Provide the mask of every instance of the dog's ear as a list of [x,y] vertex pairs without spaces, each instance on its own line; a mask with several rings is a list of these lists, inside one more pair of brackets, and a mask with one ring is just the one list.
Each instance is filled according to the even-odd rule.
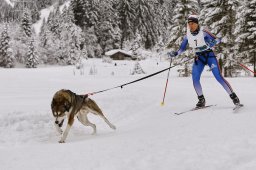
[[52,113],[55,117],[56,115],[55,113],[56,109],[56,101],[53,99],[51,103],[51,107]]
[[54,99],[52,99],[51,106],[52,111],[53,109],[53,108],[55,104],[56,103]]
[[63,90],[61,95],[67,100],[69,101],[67,102],[71,102],[72,101],[71,96],[72,92],[69,90]]

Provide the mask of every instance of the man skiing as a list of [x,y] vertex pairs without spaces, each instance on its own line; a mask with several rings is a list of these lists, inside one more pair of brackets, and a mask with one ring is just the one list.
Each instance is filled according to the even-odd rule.
[[221,74],[218,62],[214,53],[212,49],[215,45],[220,43],[221,39],[215,36],[206,30],[201,27],[198,22],[198,15],[189,15],[187,22],[188,24],[187,29],[187,33],[184,37],[179,50],[177,52],[173,51],[167,53],[171,57],[175,57],[179,55],[185,51],[188,43],[191,48],[193,48],[196,56],[195,61],[192,68],[192,74],[193,84],[199,100],[196,106],[198,108],[205,107],[206,102],[203,93],[200,81],[201,74],[206,64],[211,68],[212,72],[216,79],[223,87],[229,95],[235,105],[239,107],[240,103],[239,99],[234,92],[230,85],[224,78]]

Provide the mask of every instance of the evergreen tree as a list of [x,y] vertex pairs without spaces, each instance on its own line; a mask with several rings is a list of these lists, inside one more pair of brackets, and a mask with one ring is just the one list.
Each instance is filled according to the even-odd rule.
[[35,0],[35,2],[37,6],[38,9],[40,10],[47,7],[48,6],[52,5],[52,0]]
[[151,11],[154,11],[153,2],[152,1],[142,0],[137,0],[135,6],[136,13],[135,26],[134,30],[138,30],[143,39],[144,45],[146,49],[151,48],[156,44],[157,40],[157,35],[158,37],[157,30],[157,26],[155,22],[154,21],[155,14]]
[[39,63],[38,60],[38,56],[37,56],[33,42],[32,40],[29,45],[27,54],[26,67],[29,68],[36,68]]
[[81,54],[81,47],[80,47],[83,40],[81,39],[82,37],[82,32],[81,28],[72,23],[65,23],[63,24],[63,28],[61,31],[60,41],[62,42],[60,46],[61,53],[62,53],[61,55],[64,59],[65,64],[67,64],[71,65],[76,64],[77,61],[79,61]]
[[100,15],[100,19],[96,27],[95,26],[96,30],[99,44],[100,44],[102,49],[103,49],[103,53],[112,49],[117,48],[120,46],[120,40],[119,42],[120,36],[120,31],[117,27],[118,23],[118,20],[117,15],[115,15],[116,10],[112,8],[112,2],[110,1],[102,1],[100,4],[100,11],[101,11]]
[[40,34],[39,35],[39,47],[38,52],[39,52],[41,57],[45,63],[50,64],[54,64],[59,63],[60,59],[60,46],[61,42],[59,38],[58,38],[51,32],[49,27],[47,23],[46,23],[44,19],[43,21]]
[[84,31],[85,44],[86,46],[87,51],[87,55],[89,58],[93,58],[98,56],[99,52],[100,54],[102,50],[103,49],[99,48],[98,39],[96,35],[95,36],[95,31],[94,27],[93,27],[89,28],[90,29]]
[[142,39],[139,33],[138,32],[137,30],[136,32],[136,37],[131,46],[133,56],[137,58],[139,58],[140,53],[139,55],[138,53],[138,49],[141,48],[142,44]]
[[14,67],[14,57],[12,53],[12,49],[10,47],[10,38],[7,31],[7,25],[6,25],[2,33],[1,32],[0,43],[0,66],[7,67],[5,68],[10,68]]
[[232,70],[234,69],[235,63],[233,59],[237,56],[235,54],[234,43],[235,37],[233,33],[234,31],[235,23],[236,9],[238,5],[238,0],[224,0],[216,1],[206,0],[203,4],[203,9],[201,14],[202,18],[206,18],[204,19],[205,25],[206,25],[210,27],[212,33],[218,36],[222,37],[222,41],[223,43],[219,46],[218,47],[220,51],[224,56],[223,60],[224,66],[224,76],[232,76]]
[[114,25],[113,32],[113,49],[120,49],[121,47],[121,31],[118,25]]
[[235,35],[236,33],[236,45],[237,55],[242,59],[244,63],[248,63],[251,62],[254,66],[254,72],[256,72],[256,1],[246,0],[241,4],[241,5],[238,10],[238,12],[236,16],[237,19],[236,24]]
[[172,45],[176,45],[176,47],[180,44],[183,38],[186,33],[187,29],[187,19],[189,15],[194,13],[197,14],[198,14],[199,10],[198,9],[198,2],[195,0],[175,0],[175,5],[173,11],[172,24],[174,24],[170,27],[169,34],[169,40]]
[[74,43],[73,43],[69,45],[71,46],[70,47],[68,53],[68,57],[67,64],[70,65],[74,65],[78,63],[81,59],[81,53],[79,49],[78,50]]
[[89,28],[93,26],[96,26],[99,21],[99,17],[101,12],[100,9],[100,2],[97,0],[86,0],[88,1],[80,0],[85,3],[83,5],[83,9],[85,12],[85,24],[87,28]]
[[57,37],[59,37],[60,36],[61,28],[62,25],[61,24],[63,20],[63,18],[62,18],[60,13],[59,6],[57,6],[56,10],[55,10],[51,12],[50,12],[47,23],[48,23],[48,26],[51,32]]
[[124,41],[129,40],[131,40],[134,35],[133,36],[133,31],[135,19],[135,8],[133,2],[132,4],[132,0],[119,0],[118,9],[118,14],[120,18],[119,17],[120,22],[119,23],[119,27],[121,31],[121,48],[123,48],[124,42]]
[[83,29],[84,29],[85,25],[85,13],[84,8],[85,4],[83,4],[87,1],[75,0],[71,0],[71,5],[70,3],[71,9],[72,9],[74,14],[74,18],[75,24],[79,26]]
[[142,68],[138,61],[137,60],[134,66],[133,71],[132,70],[131,75],[140,74],[145,74],[145,72]]
[[73,7],[69,7],[65,6],[62,11],[61,15],[61,19],[62,19],[64,23],[75,23],[74,14],[72,8]]
[[31,26],[32,22],[31,24],[32,19],[31,18],[31,14],[29,10],[27,9],[26,8],[23,14],[22,21],[21,20],[22,24],[21,27],[26,38],[27,37],[31,37],[32,35],[32,30]]
[[97,0],[72,0],[71,2],[71,6],[74,14],[75,24],[79,26],[84,30],[84,29],[89,28],[96,25],[99,20],[99,12],[100,14],[99,5],[99,1]]
[[158,1],[154,3],[154,10],[155,16],[153,17],[155,26],[156,27],[158,42],[161,41],[164,43],[166,43],[169,32],[168,33],[167,29],[170,23],[170,19],[172,15],[170,15],[169,10],[173,11],[172,10],[172,5],[171,7],[172,1],[167,1],[167,2],[159,0]]

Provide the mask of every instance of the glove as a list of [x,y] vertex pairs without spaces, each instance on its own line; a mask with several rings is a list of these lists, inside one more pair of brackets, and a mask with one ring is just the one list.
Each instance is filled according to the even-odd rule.
[[218,45],[221,41],[221,38],[217,38],[217,39],[207,42],[207,44],[210,48],[216,45],[217,43]]
[[210,48],[216,45],[217,43],[217,41],[215,40],[211,40],[213,41],[210,41],[206,43]]
[[221,42],[222,38],[217,38],[216,40],[216,44],[222,43]]
[[173,51],[169,52],[166,54],[170,57],[175,57],[179,54],[177,52]]
[[211,41],[206,43],[208,47],[209,45],[210,49],[212,47],[216,44],[216,41],[214,40]]

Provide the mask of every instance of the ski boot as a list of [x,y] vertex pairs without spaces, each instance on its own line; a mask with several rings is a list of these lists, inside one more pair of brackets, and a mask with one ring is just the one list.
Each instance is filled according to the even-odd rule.
[[233,92],[234,93],[230,94],[230,97],[235,105],[240,105],[240,101],[236,94]]
[[198,102],[196,105],[196,109],[197,108],[205,107],[206,102],[204,96],[202,95],[200,96],[198,96],[199,101]]

